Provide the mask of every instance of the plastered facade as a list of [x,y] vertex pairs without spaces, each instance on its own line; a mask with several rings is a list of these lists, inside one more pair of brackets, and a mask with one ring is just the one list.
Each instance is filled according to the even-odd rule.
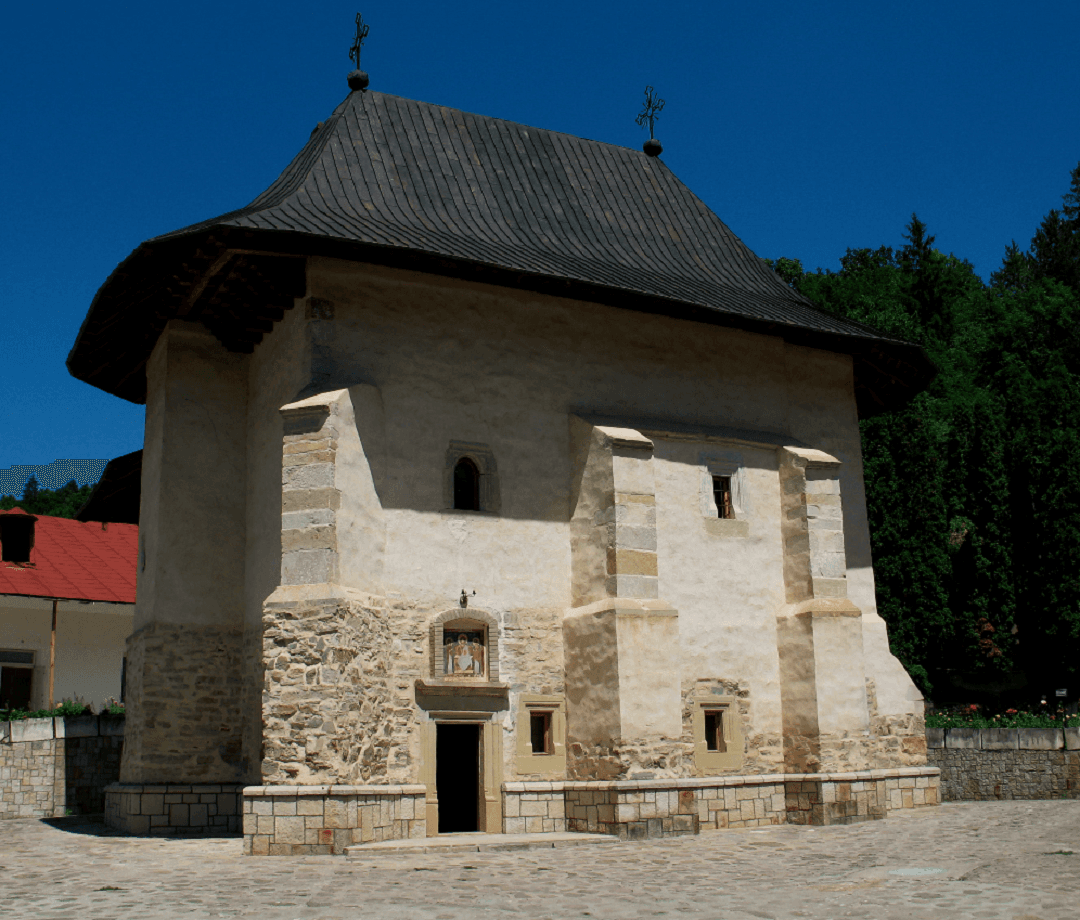
[[[167,634],[182,642],[190,686],[176,687],[169,718],[191,726],[202,710],[222,713],[214,748],[194,753],[189,782],[242,782],[252,787],[424,785],[426,834],[437,828],[438,796],[432,759],[439,724],[456,721],[480,726],[479,823],[495,828],[503,819],[504,784],[542,781],[662,781],[702,777],[696,699],[724,698],[741,748],[728,769],[741,775],[818,774],[916,767],[925,763],[921,698],[889,650],[874,598],[850,358],[761,335],[497,287],[330,259],[308,259],[307,293],[249,356],[230,354],[200,326],[171,320],[149,363],[139,596],[129,659],[146,694],[152,668],[146,637]],[[452,680],[439,671],[433,623],[478,617],[490,661],[485,678]],[[147,783],[175,758],[148,710],[132,705],[122,780]],[[523,699],[552,698],[559,713],[561,758],[546,761],[524,743]],[[485,478],[480,511],[454,510],[447,472],[471,447]],[[719,520],[711,491],[713,474],[731,478],[734,517]],[[201,694],[224,671],[232,676]]]
[[[55,701],[78,699],[98,710],[105,708],[110,700],[120,700],[125,642],[132,629],[132,604],[62,600],[58,602],[53,696]],[[0,649],[33,654],[30,709],[49,709],[48,692],[52,600],[22,596],[6,596],[0,599]]]

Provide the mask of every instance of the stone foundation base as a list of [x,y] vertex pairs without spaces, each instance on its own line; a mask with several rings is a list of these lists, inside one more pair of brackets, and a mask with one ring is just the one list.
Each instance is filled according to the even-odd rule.
[[[593,782],[504,782],[502,832],[508,834],[574,832],[601,833],[627,839],[689,835],[708,830],[785,824],[828,825],[882,819],[891,811],[939,804],[939,769],[931,767],[912,767],[847,773],[744,775],[662,780]],[[347,846],[375,841],[426,837],[426,785],[392,786],[256,786],[243,788],[244,853],[248,855],[326,855],[343,853]]]
[[939,770],[932,767],[914,767],[846,773],[747,775],[645,781],[505,783],[503,833],[570,831],[611,834],[626,839],[695,834],[703,830],[785,824],[828,825],[853,823],[884,818],[890,810],[939,805]]
[[279,786],[248,786],[243,789],[243,817],[244,851],[245,855],[320,855],[341,854],[347,846],[374,841],[426,837],[426,785],[343,786],[339,785]]
[[116,783],[105,789],[105,819],[108,826],[128,834],[159,836],[235,836],[241,832],[239,801],[240,784],[126,784]]

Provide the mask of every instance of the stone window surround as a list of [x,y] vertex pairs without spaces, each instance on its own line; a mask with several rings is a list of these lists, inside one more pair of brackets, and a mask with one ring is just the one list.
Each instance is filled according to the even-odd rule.
[[[695,699],[691,717],[695,766],[699,773],[709,775],[741,769],[744,759],[744,746],[737,699],[733,696],[709,696]],[[706,711],[723,711],[722,722],[726,751],[709,751],[705,734],[705,715]]]
[[[464,514],[498,514],[501,509],[501,493],[499,483],[497,465],[492,451],[488,445],[481,443],[450,440],[445,456],[443,479],[443,508],[445,513]],[[479,511],[454,508],[454,471],[458,462],[465,458],[471,459],[479,471]]]
[[[744,464],[740,453],[726,451],[721,454],[705,453],[701,455],[700,496],[700,505],[706,532],[711,535],[722,537],[749,537],[749,527]],[[730,483],[733,518],[721,518],[716,505],[713,480],[715,476],[729,477]]]
[[[429,674],[433,680],[454,683],[460,680],[464,684],[498,683],[499,679],[499,665],[500,633],[498,621],[496,617],[483,609],[460,607],[445,611],[434,618],[429,628],[429,644],[431,661]],[[445,673],[445,662],[443,656],[444,627],[448,624],[459,620],[467,620],[480,625],[484,629],[486,636],[486,675],[482,678],[458,678],[448,677]]]
[[[564,697],[523,694],[519,697],[516,724],[516,755],[515,762],[516,772],[520,775],[545,774],[557,774],[560,779],[566,774],[566,706]],[[535,754],[532,749],[530,715],[534,712],[550,713],[551,720],[552,753]]]

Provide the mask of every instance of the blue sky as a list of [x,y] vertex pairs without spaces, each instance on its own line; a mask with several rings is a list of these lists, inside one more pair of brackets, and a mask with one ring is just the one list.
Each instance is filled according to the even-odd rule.
[[647,135],[634,123],[647,82],[668,102],[656,126],[668,166],[761,257],[799,257],[805,266],[837,268],[847,247],[902,245],[903,226],[915,210],[943,249],[969,259],[986,279],[1013,238],[1025,247],[1042,216],[1059,202],[1080,156],[1080,67],[1076,66],[1080,2],[910,2],[904,5],[782,0],[768,4],[554,1],[542,5],[499,2],[207,2],[192,0],[182,6],[128,2],[19,4],[5,11],[0,165],[5,182],[0,252],[0,469],[61,459],[111,458],[141,447],[143,409],[70,378],[63,363],[94,294],[113,268],[144,239],[245,204],[267,186],[347,92],[348,51],[358,8],[372,28],[362,59],[374,89],[623,145],[639,146]]

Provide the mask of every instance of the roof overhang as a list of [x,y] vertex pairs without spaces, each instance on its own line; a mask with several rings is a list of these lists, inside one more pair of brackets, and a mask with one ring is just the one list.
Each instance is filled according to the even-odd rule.
[[621,308],[778,337],[792,344],[851,355],[859,417],[867,417],[905,405],[933,379],[937,370],[919,345],[876,337],[840,334],[726,312],[714,306],[679,301],[576,279],[529,272],[424,251],[294,232],[216,226],[144,242],[113,272],[97,293],[66,362],[72,376],[137,404],[146,402],[146,363],[167,321],[176,318],[203,323],[230,352],[249,353],[306,291],[306,259],[310,256],[325,256],[599,303]]

